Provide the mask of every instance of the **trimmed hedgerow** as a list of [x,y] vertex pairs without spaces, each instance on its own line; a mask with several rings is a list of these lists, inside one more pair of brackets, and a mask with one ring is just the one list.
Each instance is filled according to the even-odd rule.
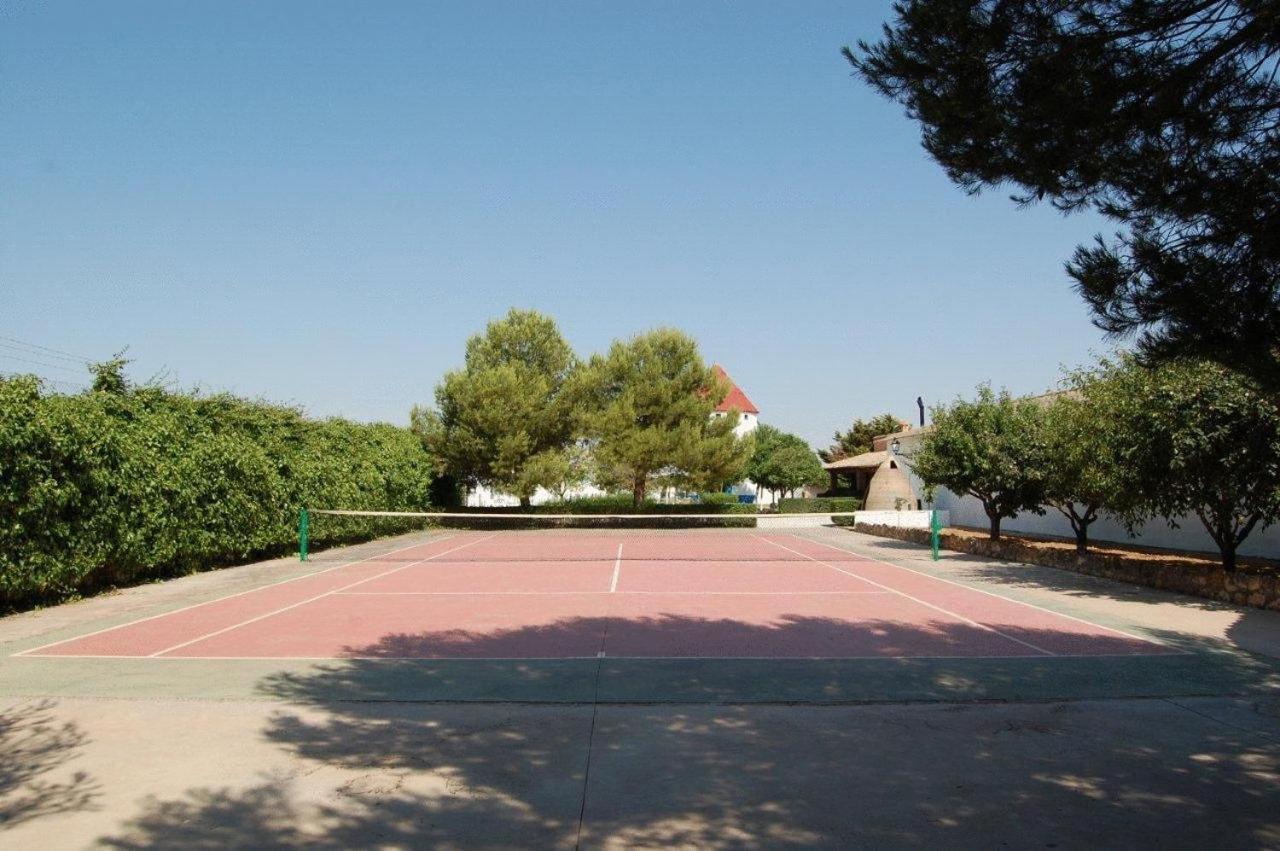
[[819,497],[815,498],[799,498],[778,500],[777,511],[781,513],[812,513],[857,511],[862,509],[862,500],[855,497]]
[[[700,503],[670,504],[647,500],[637,509],[630,494],[610,494],[577,498],[527,507],[512,506],[458,509],[466,513],[492,514],[494,518],[450,518],[447,522],[453,527],[491,530],[557,528],[643,528],[755,527],[756,506],[716,500]],[[650,517],[620,518],[612,515],[689,515],[722,514],[726,517]],[[582,516],[555,520],[538,516],[550,514],[569,514]]]
[[[298,506],[418,510],[428,509],[432,464],[410,430],[382,424],[360,424],[339,419],[308,420],[296,409],[222,395],[203,396],[148,387],[65,395],[45,395],[35,377],[0,378],[0,607],[13,608],[60,600],[106,588],[291,552],[296,547]],[[409,529],[405,520],[339,520],[317,529],[312,541],[319,547]]]

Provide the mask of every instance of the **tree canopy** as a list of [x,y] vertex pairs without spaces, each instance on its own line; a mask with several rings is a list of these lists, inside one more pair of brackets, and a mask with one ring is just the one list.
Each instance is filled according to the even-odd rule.
[[909,459],[915,472],[930,490],[940,485],[958,494],[969,494],[980,501],[989,520],[991,539],[1000,539],[1000,520],[1026,510],[1043,515],[1044,494],[1041,473],[1047,460],[1041,432],[1042,408],[1033,401],[1015,398],[1003,390],[998,394],[984,384],[973,401],[958,400],[951,405],[933,408],[933,427],[924,437],[920,447]]
[[447,472],[465,482],[479,482],[517,495],[525,505],[542,481],[541,475],[560,469],[546,454],[563,452],[573,439],[573,406],[568,397],[578,360],[551,318],[537,312],[512,309],[504,318],[490,323],[484,332],[468,339],[464,368],[447,373],[436,389],[436,409],[414,408],[412,421],[429,451],[442,462]]
[[822,484],[826,477],[819,458],[806,441],[796,435],[788,433],[767,424],[760,424],[754,434],[754,448],[746,470],[747,477],[760,487],[775,494],[788,494],[806,486]]
[[824,462],[829,462],[871,451],[874,437],[899,431],[901,425],[900,420],[892,414],[884,413],[867,420],[855,419],[846,431],[834,432],[832,445],[824,450],[819,450],[818,454]]
[[1119,224],[1120,234],[1078,248],[1067,268],[1101,328],[1113,334],[1139,334],[1139,349],[1150,361],[1191,354],[1233,365],[1274,389],[1280,385],[1280,33],[1275,4],[1244,0],[1083,0],[917,0],[894,3],[895,19],[875,45],[862,42],[845,56],[872,86],[903,105],[922,124],[924,146],[953,181],[972,192],[1008,184],[1017,187],[1019,203],[1047,200],[1063,211],[1091,207]]
[[1140,496],[1140,487],[1133,468],[1123,456],[1129,440],[1129,424],[1093,397],[1096,391],[1092,373],[1077,373],[1070,378],[1071,389],[1049,404],[1043,414],[1043,437],[1047,461],[1038,473],[1044,489],[1045,504],[1057,510],[1067,518],[1076,537],[1077,551],[1084,554],[1088,546],[1089,527],[1104,509],[1114,514],[1123,514]]
[[737,416],[711,417],[730,388],[703,362],[693,339],[674,329],[659,329],[613,344],[607,354],[594,356],[583,373],[584,395],[589,400],[582,412],[584,431],[592,440],[599,484],[626,487],[639,507],[651,482],[677,483],[695,489],[715,489],[740,477],[750,454],[750,442],[734,435]]
[[1237,548],[1253,531],[1280,520],[1280,415],[1271,399],[1248,378],[1212,362],[1181,360],[1150,370],[1125,357],[1103,364],[1086,390],[1088,402],[1114,423],[1118,460],[1137,480],[1136,491],[1142,498],[1120,508],[1118,512],[1132,526],[1150,517],[1163,517],[1172,524],[1185,515],[1197,516],[1218,546],[1226,569],[1235,569]]

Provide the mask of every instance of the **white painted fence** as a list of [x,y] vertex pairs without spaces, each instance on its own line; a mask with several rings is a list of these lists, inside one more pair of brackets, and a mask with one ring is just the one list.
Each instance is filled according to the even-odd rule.
[[[855,523],[862,524],[882,525],[903,528],[917,528],[926,529],[930,528],[932,515],[932,511],[906,510],[901,511],[893,510],[883,510],[879,511],[855,511]],[[950,523],[950,511],[939,511],[941,523],[944,527]]]

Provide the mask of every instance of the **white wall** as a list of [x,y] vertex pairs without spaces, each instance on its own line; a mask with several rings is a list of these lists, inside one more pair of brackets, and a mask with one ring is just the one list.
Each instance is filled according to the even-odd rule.
[[[519,501],[516,497],[493,490],[485,486],[480,486],[468,492],[464,503],[466,507],[513,507],[519,505]],[[584,497],[599,496],[606,495],[606,492],[592,485],[588,484],[571,490],[568,494],[569,499]],[[537,505],[555,501],[554,495],[540,487],[531,498],[532,504]]]
[[[878,511],[856,511],[854,515],[855,523],[862,524],[882,525],[903,528],[918,528],[927,529],[931,528],[933,511],[927,510],[920,511],[914,510],[896,511],[892,510],[882,510]],[[940,522],[944,527],[950,524],[950,513],[945,510],[938,510]]]
[[[1138,529],[1136,536],[1131,536],[1119,521],[1104,514],[1089,527],[1090,541],[1107,541],[1188,551],[1216,553],[1219,549],[1196,516],[1178,519],[1178,528],[1171,528],[1166,521],[1159,519],[1147,523]],[[1002,521],[1001,530],[1075,538],[1068,519],[1055,509],[1046,508],[1046,514],[1041,516],[1028,512]],[[958,496],[945,489],[939,489],[936,495],[935,508],[951,511],[952,522],[956,525],[986,528],[989,522],[979,500],[970,496]],[[1265,529],[1256,529],[1238,550],[1240,555],[1280,558],[1280,523]],[[917,433],[901,439],[902,454],[898,456],[918,497],[923,496],[923,484],[911,469],[909,456],[920,444],[923,435]]]
[[[1090,541],[1109,541],[1182,550],[1215,553],[1219,550],[1197,517],[1179,519],[1179,529],[1172,528],[1163,520],[1151,521],[1141,527],[1136,537],[1131,537],[1120,522],[1104,514],[1089,527]],[[1066,517],[1056,510],[1048,508],[1044,517],[1027,512],[1002,521],[1001,530],[1073,538],[1074,534]],[[980,501],[971,496],[959,497],[943,488],[936,495],[936,507],[950,511],[951,521],[956,525],[985,528],[990,525]],[[1280,524],[1262,530],[1255,530],[1240,548],[1239,554],[1273,558],[1280,557]]]

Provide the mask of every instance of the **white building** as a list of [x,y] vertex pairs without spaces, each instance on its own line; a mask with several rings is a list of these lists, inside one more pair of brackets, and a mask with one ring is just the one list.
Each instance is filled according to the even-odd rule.
[[739,414],[739,420],[734,432],[741,438],[755,431],[759,424],[759,410],[719,364],[714,364],[712,368],[716,375],[728,384],[730,389],[724,400],[720,403],[712,414],[713,419],[726,416],[736,410]]

